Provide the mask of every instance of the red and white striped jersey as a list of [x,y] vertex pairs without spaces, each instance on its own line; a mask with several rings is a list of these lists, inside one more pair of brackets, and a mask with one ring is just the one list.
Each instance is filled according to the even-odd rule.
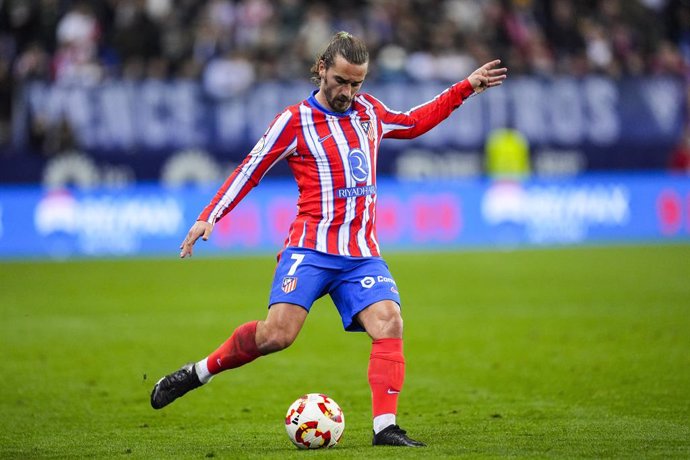
[[449,116],[473,91],[470,82],[465,80],[452,86],[431,100],[404,113],[392,110],[369,94],[360,93],[355,96],[349,110],[343,113],[331,112],[319,104],[315,98],[316,91],[306,100],[288,107],[274,119],[268,129],[246,158],[224,182],[210,203],[200,214],[199,219],[213,224],[234,208],[277,162],[286,159],[295,177],[299,193],[297,215],[290,227],[285,246],[310,248],[321,252],[338,255],[364,257],[381,255],[376,235],[376,170],[378,150],[382,138],[413,138],[427,132]]

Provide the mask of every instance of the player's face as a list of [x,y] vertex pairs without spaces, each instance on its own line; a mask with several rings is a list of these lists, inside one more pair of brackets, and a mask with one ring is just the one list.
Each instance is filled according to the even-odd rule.
[[360,89],[368,71],[368,62],[360,65],[351,63],[341,56],[337,54],[333,66],[328,69],[322,63],[320,66],[320,74],[321,78],[320,91],[324,97],[329,109],[335,112],[345,112],[350,108],[353,98]]

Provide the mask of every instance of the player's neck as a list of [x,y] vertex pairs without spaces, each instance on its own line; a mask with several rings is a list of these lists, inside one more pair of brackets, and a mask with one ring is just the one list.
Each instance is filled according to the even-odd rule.
[[325,109],[329,112],[335,112],[335,110],[329,105],[327,100],[322,90],[320,88],[314,96],[317,102]]
[[332,115],[334,116],[341,117],[350,116],[352,109],[353,111],[352,102],[346,111],[338,111],[334,110],[332,106],[328,102],[322,90],[315,90],[309,98],[310,103],[312,106],[328,115]]

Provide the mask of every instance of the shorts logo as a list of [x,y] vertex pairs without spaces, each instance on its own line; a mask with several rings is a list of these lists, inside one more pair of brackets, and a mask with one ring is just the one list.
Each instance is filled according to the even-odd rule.
[[282,281],[282,284],[281,288],[284,293],[289,293],[295,290],[297,283],[297,277],[284,277]]
[[391,278],[380,275],[376,278],[378,282],[396,284],[395,281]]
[[360,282],[360,283],[364,288],[368,289],[372,287],[373,287],[376,282],[374,278],[370,276],[368,276],[363,278]]

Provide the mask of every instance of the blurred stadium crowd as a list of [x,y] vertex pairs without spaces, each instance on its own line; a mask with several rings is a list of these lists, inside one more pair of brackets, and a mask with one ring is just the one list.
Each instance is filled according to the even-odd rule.
[[25,81],[37,79],[63,84],[93,85],[111,79],[181,78],[199,80],[209,96],[222,98],[240,92],[258,81],[305,79],[316,55],[334,31],[347,30],[364,37],[369,45],[373,64],[369,77],[384,81],[455,81],[473,70],[477,64],[500,56],[513,74],[580,76],[597,72],[614,78],[641,75],[671,75],[690,79],[690,0],[344,0],[322,1],[279,0],[0,0],[0,139],[7,139],[11,117],[13,93]]
[[107,78],[163,78],[172,77],[232,80],[224,84],[248,85],[257,80],[304,78],[315,55],[335,30],[344,29],[365,37],[373,55],[375,78],[426,80],[430,79],[455,80],[481,62],[500,55],[514,73],[546,74],[602,72],[612,76],[666,73],[684,75],[690,62],[690,0],[341,0],[327,1],[267,0],[0,0],[0,65],[4,79],[11,77],[20,80],[37,78],[69,83],[93,84]]

